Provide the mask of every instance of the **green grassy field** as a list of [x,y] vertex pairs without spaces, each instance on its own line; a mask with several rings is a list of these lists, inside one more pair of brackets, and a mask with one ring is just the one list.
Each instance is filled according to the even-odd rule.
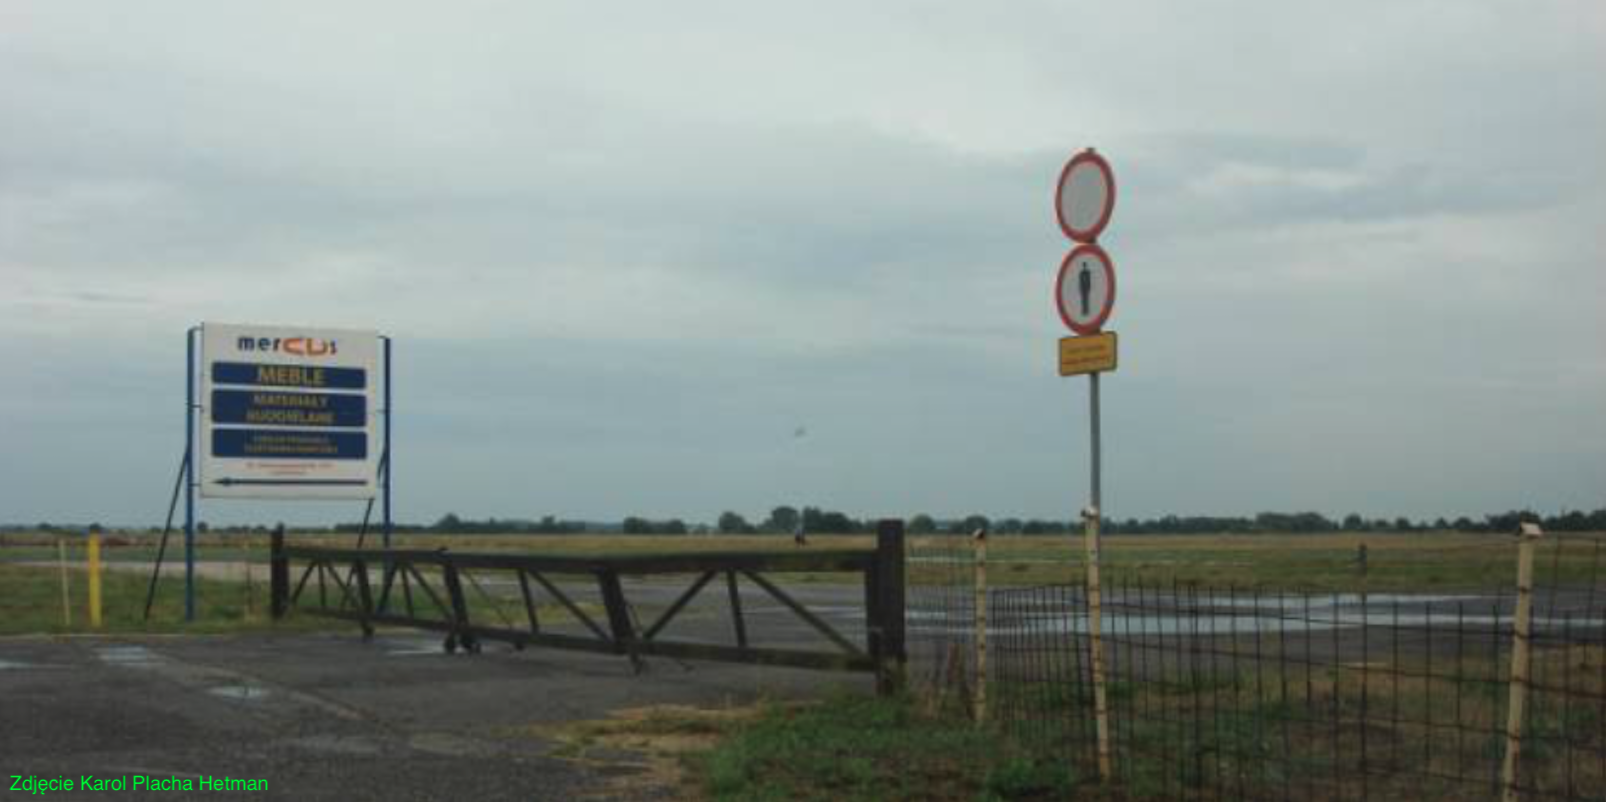
[[275,623],[269,619],[266,572],[248,589],[244,583],[206,580],[197,582],[197,621],[184,623],[182,581],[165,580],[159,587],[149,621],[143,615],[148,583],[148,574],[104,571],[102,586],[103,625],[96,631],[88,625],[88,573],[75,565],[67,570],[68,604],[64,613],[60,569],[0,563],[0,586],[6,589],[0,596],[0,635],[84,633],[93,631],[114,634],[186,632],[205,633],[253,631],[270,629],[303,631],[327,629],[339,623],[306,617]]
[[[1371,533],[1317,535],[1115,536],[1104,539],[1103,560],[1105,582],[1194,582],[1220,587],[1303,590],[1489,591],[1509,588],[1514,581],[1516,550],[1513,537],[1496,535]],[[0,532],[0,573],[11,589],[0,602],[0,633],[69,631],[82,629],[84,536],[32,531]],[[538,536],[398,535],[396,547],[587,556],[708,551],[793,551],[799,548],[786,536],[640,536],[583,534]],[[197,539],[197,559],[209,562],[252,563],[257,581],[249,597],[239,581],[205,580],[200,584],[204,619],[195,629],[265,626],[267,535],[207,535]],[[988,548],[989,583],[1000,586],[1076,581],[1083,575],[1083,544],[1077,536],[994,537]],[[152,624],[140,620],[148,572],[115,569],[106,571],[107,631],[163,631],[177,625],[180,583],[164,580]],[[960,537],[911,537],[910,582],[968,581],[970,540]],[[1537,565],[1540,582],[1589,581],[1603,568],[1599,542],[1578,536],[1542,541]],[[107,563],[146,566],[155,558],[157,537],[109,532],[102,552]],[[66,544],[77,624],[62,624],[57,542]],[[810,549],[872,548],[872,536],[811,536]],[[354,536],[292,533],[288,539],[295,544],[340,547],[354,546]],[[792,582],[851,581],[848,575],[815,574],[789,577]],[[181,537],[174,537],[166,556],[175,566],[182,558]],[[1362,573],[1357,554],[1366,545],[1366,571]]]
[[[1315,590],[1355,589],[1363,577],[1357,554],[1364,543],[1367,551],[1365,581],[1372,590],[1451,590],[1484,589],[1509,584],[1514,576],[1516,551],[1513,537],[1502,535],[1368,533],[1309,535],[1110,536],[1103,540],[1103,565],[1107,580],[1183,581],[1228,586]],[[608,535],[484,536],[431,534],[396,536],[397,548],[508,552],[585,556],[711,551],[796,551],[789,536],[654,536]],[[994,537],[989,547],[989,581],[1003,585],[1069,581],[1082,575],[1083,543],[1079,536]],[[33,532],[0,532],[0,562],[55,561],[58,537],[70,545],[70,560],[81,561],[83,536]],[[1562,579],[1582,580],[1598,569],[1594,543],[1575,536],[1563,536],[1559,555],[1554,537],[1541,543],[1540,573],[1557,572]],[[208,535],[197,539],[198,560],[267,562],[268,538],[263,535]],[[969,540],[957,537],[911,537],[911,572],[944,570],[944,564],[920,558],[963,556]],[[150,563],[156,553],[156,535],[108,534],[104,556],[110,562]],[[872,536],[812,536],[806,549],[872,548]],[[296,544],[341,547],[354,546],[354,536],[290,533],[289,541]],[[168,560],[182,560],[181,536],[169,544]],[[377,536],[370,536],[367,546],[377,546]]]
[[[1092,698],[1055,693],[1064,686],[992,687],[995,704],[1018,692],[1037,710],[1033,723],[975,722],[954,706],[937,710],[923,696],[876,697],[845,692],[808,705],[768,705],[753,715],[721,722],[711,744],[681,757],[693,795],[720,800],[982,800],[1235,798],[1239,795],[1321,799],[1360,796],[1363,773],[1369,798],[1384,800],[1479,798],[1502,753],[1508,669],[1498,661],[1473,658],[1427,678],[1419,666],[1399,666],[1407,674],[1368,672],[1358,664],[1287,677],[1212,672],[1188,682],[1113,683],[1111,690],[1116,776],[1110,787],[1099,786],[1091,739]],[[1543,704],[1529,703],[1523,783],[1561,798],[1567,789],[1602,788],[1598,711],[1593,705],[1565,707],[1553,691]],[[1599,646],[1577,646],[1541,656],[1537,670],[1557,678],[1562,664],[1573,663],[1579,698],[1599,699],[1606,657]],[[630,732],[668,731],[678,719],[667,716],[615,727]],[[1357,731],[1364,726],[1372,745],[1370,769],[1359,747]]]
[[[1084,765],[1073,772],[1063,760],[1045,756],[1005,728],[979,727],[955,710],[934,711],[915,698],[882,699],[846,694],[815,705],[772,705],[752,716],[716,723],[655,718],[622,728],[624,735],[678,733],[688,727],[709,737],[706,745],[677,756],[692,795],[720,799],[988,799],[1099,798]],[[1269,759],[1267,732],[1292,739],[1302,754],[1329,755],[1341,729],[1300,729],[1310,710],[1403,707],[1407,720],[1460,721],[1484,733],[1467,748],[1480,750],[1501,717],[1504,698],[1499,664],[1461,666],[1466,677],[1384,680],[1360,670],[1374,663],[1345,664],[1298,683],[1293,707],[1280,680],[1253,683],[1212,676],[1207,697],[1193,686],[1116,683],[1111,692],[1117,710],[1186,710],[1210,724],[1203,737],[1185,720],[1131,725],[1128,743],[1152,743],[1147,752],[1127,755],[1124,794],[1142,799],[1182,783],[1201,782],[1187,772],[1222,771],[1276,787],[1291,781],[1279,773],[1296,763]],[[1513,587],[1517,548],[1513,537],[1495,535],[1370,533],[1363,535],[1113,536],[1103,542],[1106,582],[1197,582],[1219,587],[1301,590],[1504,591]],[[184,625],[180,581],[164,580],[150,622],[141,617],[148,572],[108,570],[105,577],[104,633],[225,632],[351,628],[349,623],[299,615],[277,624],[267,618],[266,536],[206,535],[197,543],[200,560],[259,564],[253,585],[204,578],[199,585],[201,620]],[[0,532],[0,635],[86,632],[83,536],[66,538],[71,618],[64,621],[55,533]],[[702,551],[792,551],[798,548],[787,536],[451,536],[398,536],[399,548],[536,553],[583,556]],[[1081,538],[1062,536],[996,537],[989,545],[989,578],[996,585],[1073,581],[1083,576]],[[1566,536],[1542,540],[1538,560],[1539,581],[1602,581],[1599,539]],[[971,542],[961,537],[911,537],[911,581],[964,581]],[[1598,699],[1606,669],[1599,646],[1547,654],[1542,660],[1565,662]],[[156,552],[153,536],[112,534],[104,553],[109,562],[147,566]],[[1369,736],[1402,750],[1433,735],[1410,723],[1384,727],[1368,719]],[[1220,766],[1206,770],[1153,758],[1154,744],[1223,755]],[[814,536],[806,549],[872,548],[871,536]],[[352,536],[291,534],[293,544],[350,547]],[[1340,775],[1353,767],[1312,758],[1300,771]],[[1447,750],[1426,757],[1445,773],[1460,767],[1460,753]],[[1407,799],[1418,790],[1379,783],[1376,798]],[[1540,776],[1562,772],[1554,755],[1541,755]],[[1557,729],[1554,710],[1534,714],[1535,727]],[[790,581],[834,581],[847,575],[791,576]],[[543,620],[566,614],[543,604]],[[168,553],[170,561],[183,557],[176,539]],[[1364,576],[1357,557],[1363,544],[1367,555]],[[995,699],[1003,703],[1010,689],[997,687]],[[1080,710],[1088,701],[1060,700]]]

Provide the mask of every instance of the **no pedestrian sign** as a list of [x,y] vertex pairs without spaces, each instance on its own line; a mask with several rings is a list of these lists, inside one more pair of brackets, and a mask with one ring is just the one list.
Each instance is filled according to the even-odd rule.
[[1071,251],[1062,263],[1056,282],[1055,294],[1060,318],[1071,330],[1081,335],[1097,334],[1112,313],[1115,297],[1115,282],[1113,265],[1107,253],[1097,245],[1080,245]]
[[1116,369],[1116,334],[1102,331],[1112,313],[1117,289],[1112,257],[1096,242],[1111,220],[1116,196],[1114,176],[1108,161],[1089,147],[1073,155],[1063,168],[1056,186],[1054,204],[1058,226],[1074,244],[1061,263],[1054,283],[1054,301],[1059,318],[1076,336],[1060,340],[1060,376],[1100,373]]
[[377,378],[378,335],[372,331],[222,324],[202,324],[201,363],[204,403],[198,464],[200,493],[205,497],[372,499],[378,487],[373,401]]

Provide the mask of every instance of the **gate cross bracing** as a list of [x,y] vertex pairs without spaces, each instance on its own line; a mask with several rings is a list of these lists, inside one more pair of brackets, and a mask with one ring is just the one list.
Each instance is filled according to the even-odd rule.
[[[905,658],[903,522],[885,519],[878,524],[876,548],[758,552],[719,552],[590,557],[454,552],[447,550],[372,550],[287,546],[275,535],[271,561],[273,614],[278,619],[292,610],[358,622],[366,638],[378,624],[445,632],[444,649],[478,652],[482,640],[505,641],[520,649],[532,645],[625,655],[639,671],[648,655],[832,670],[875,672],[878,691],[889,692],[898,684]],[[774,574],[851,573],[862,577],[865,620],[864,644],[856,643],[775,581]],[[738,585],[744,578],[835,648],[830,651],[753,645]],[[724,576],[735,644],[723,644],[665,638],[664,631],[707,586]],[[621,578],[688,576],[693,579],[651,623],[642,627]],[[509,574],[518,587],[525,620],[516,623],[494,602],[475,576],[492,572]],[[583,635],[544,628],[536,601],[538,587],[580,625]],[[552,577],[583,578],[595,583],[604,616],[600,622]],[[501,625],[473,614],[465,585],[492,604]],[[292,562],[304,565],[292,587]]]

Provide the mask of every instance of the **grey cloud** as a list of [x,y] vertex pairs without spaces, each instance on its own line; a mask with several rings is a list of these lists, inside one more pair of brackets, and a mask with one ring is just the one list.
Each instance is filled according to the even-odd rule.
[[1226,231],[1267,230],[1306,225],[1402,223],[1444,215],[1499,216],[1542,210],[1573,202],[1590,189],[1576,174],[1560,167],[1548,168],[1528,164],[1468,166],[1451,162],[1418,161],[1402,164],[1386,164],[1373,149],[1337,141],[1296,139],[1239,134],[1191,135],[1152,138],[1122,172],[1122,195],[1146,200],[1127,221],[1140,236],[1195,236]]
[[[1319,12],[1255,3],[1232,17],[1171,7],[1043,4],[1006,19],[981,6],[690,10],[487,6],[438,11],[375,5],[320,14],[188,6],[182,14],[28,5],[0,31],[0,358],[33,392],[0,395],[0,508],[25,517],[154,518],[176,439],[182,329],[203,318],[374,325],[398,337],[402,516],[417,520],[440,514],[709,515],[790,500],[875,512],[1071,514],[1083,483],[1084,387],[1052,375],[1051,277],[1068,245],[1051,220],[1052,181],[1070,149],[1094,143],[1115,161],[1122,198],[1106,240],[1121,274],[1122,370],[1108,381],[1110,506],[1118,515],[1292,507],[1425,514],[1596,501],[1602,477],[1601,277],[1591,227],[1601,208],[1603,103],[1571,76],[1598,75],[1602,50],[1557,15],[1500,35],[1500,59],[1485,58],[1483,34],[1505,25],[1490,9],[1444,8],[1441,28],[1423,29],[1420,8],[1383,4]],[[83,515],[76,487],[96,489],[95,514]],[[280,515],[270,508],[217,509],[216,515]]]

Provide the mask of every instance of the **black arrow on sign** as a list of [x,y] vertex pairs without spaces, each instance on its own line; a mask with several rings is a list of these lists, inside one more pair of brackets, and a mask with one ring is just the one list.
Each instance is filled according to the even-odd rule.
[[241,479],[226,477],[215,481],[215,483],[223,486],[244,485],[292,486],[341,486],[364,485],[368,483],[366,479]]

